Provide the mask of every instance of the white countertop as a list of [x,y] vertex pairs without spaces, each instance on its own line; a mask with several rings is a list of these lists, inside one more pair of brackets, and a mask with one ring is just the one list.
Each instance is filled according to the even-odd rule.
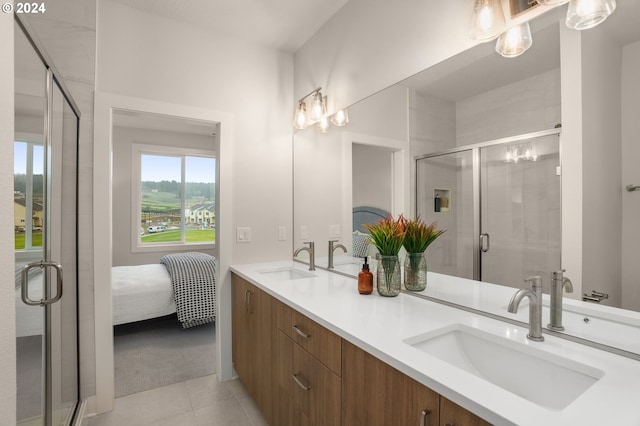
[[[531,342],[526,339],[527,329],[441,304],[403,294],[392,298],[381,297],[375,293],[365,296],[358,294],[355,279],[319,270],[313,272],[313,277],[279,281],[258,272],[281,267],[291,267],[305,271],[306,265],[291,261],[233,265],[230,269],[266,292],[421,383],[494,424],[503,425],[601,425],[605,424],[640,425],[640,410],[636,409],[640,398],[640,362],[553,336],[545,335],[545,342]],[[567,407],[559,411],[540,406],[459,368],[404,343],[404,339],[455,324],[465,325],[543,351],[555,354],[602,371],[603,376]],[[429,280],[437,281],[430,275]]]

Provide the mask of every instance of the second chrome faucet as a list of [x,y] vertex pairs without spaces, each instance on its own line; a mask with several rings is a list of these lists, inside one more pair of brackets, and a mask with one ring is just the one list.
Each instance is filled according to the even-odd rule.
[[544,341],[544,337],[542,335],[542,279],[538,276],[526,278],[525,282],[529,284],[529,288],[519,289],[514,295],[510,301],[508,307],[508,311],[511,313],[517,313],[518,308],[523,298],[527,297],[529,300],[529,332],[526,337],[530,340],[539,342]]
[[347,248],[342,244],[334,244],[338,242],[338,240],[337,240],[329,240],[328,245],[328,268],[333,270],[334,266],[334,253],[336,249],[341,248],[345,254],[346,252],[347,254]]

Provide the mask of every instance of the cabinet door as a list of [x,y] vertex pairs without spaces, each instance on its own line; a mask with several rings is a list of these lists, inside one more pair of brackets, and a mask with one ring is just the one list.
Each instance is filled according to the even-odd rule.
[[440,407],[440,426],[488,426],[492,424],[484,420],[465,409],[445,398],[441,396]]
[[232,275],[232,358],[234,368],[243,384],[248,390],[253,388],[253,384],[251,370],[251,343],[248,304],[248,283],[236,275]]
[[272,374],[272,355],[275,327],[273,326],[271,297],[237,275],[232,275],[232,357],[235,370],[241,381],[260,409],[266,420],[271,422],[273,385]]
[[396,425],[437,426],[439,419],[439,395],[436,393],[371,355],[344,340],[342,354],[343,358],[342,381],[342,425]]

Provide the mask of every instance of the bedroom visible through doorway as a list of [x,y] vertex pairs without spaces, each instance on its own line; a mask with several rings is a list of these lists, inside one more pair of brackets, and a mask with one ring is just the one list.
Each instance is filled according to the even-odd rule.
[[[215,318],[215,276],[218,248],[216,242],[216,213],[219,189],[218,170],[219,123],[140,112],[114,110],[112,129],[113,158],[112,183],[112,314],[114,353],[115,396],[120,397],[216,373],[216,323],[209,321],[195,322],[185,326],[184,315],[200,315],[202,311],[211,310],[209,317]],[[164,260],[168,256],[188,257],[202,255],[207,265],[187,263],[183,270],[176,272],[165,267]],[[204,290],[192,294],[184,293],[175,281],[198,273],[191,281],[204,285]]]

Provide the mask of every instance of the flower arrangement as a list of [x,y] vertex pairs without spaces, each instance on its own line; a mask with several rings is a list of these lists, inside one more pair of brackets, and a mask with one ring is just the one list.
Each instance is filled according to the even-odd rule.
[[398,220],[401,226],[404,230],[404,234],[403,245],[407,253],[423,253],[428,247],[428,246],[447,230],[436,230],[436,221],[427,226],[419,217],[415,220],[407,219],[401,215]]
[[405,219],[401,215],[396,222],[391,215],[373,225],[366,224],[365,227],[370,233],[370,243],[375,246],[382,256],[394,256],[398,254],[403,244],[405,237],[405,227],[403,223]]

